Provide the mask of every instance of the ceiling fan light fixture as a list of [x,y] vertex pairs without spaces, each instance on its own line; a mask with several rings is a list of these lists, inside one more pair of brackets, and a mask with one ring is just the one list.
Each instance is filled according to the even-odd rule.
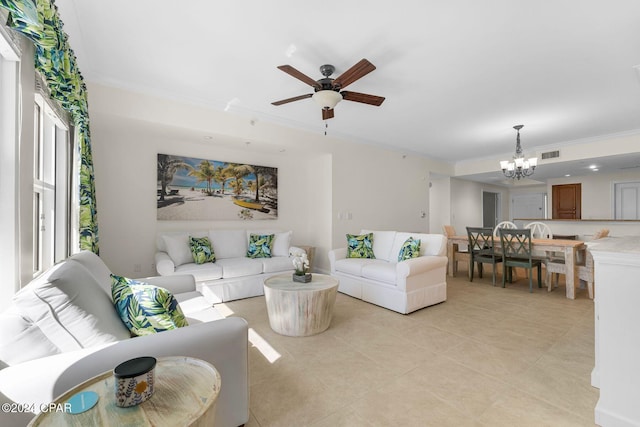
[[319,90],[313,94],[312,99],[322,108],[327,110],[332,109],[343,99],[341,93],[331,90]]

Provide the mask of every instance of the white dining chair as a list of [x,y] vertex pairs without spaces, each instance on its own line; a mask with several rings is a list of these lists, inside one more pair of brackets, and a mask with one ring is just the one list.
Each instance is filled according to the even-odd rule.
[[499,232],[498,230],[502,228],[509,229],[516,229],[518,228],[516,224],[512,222],[508,221],[503,221],[499,223],[498,223],[494,229],[493,234],[495,237],[499,237]]
[[525,229],[530,229],[531,231],[532,238],[546,238],[551,239],[553,238],[553,234],[550,228],[546,223],[534,221],[524,226]]

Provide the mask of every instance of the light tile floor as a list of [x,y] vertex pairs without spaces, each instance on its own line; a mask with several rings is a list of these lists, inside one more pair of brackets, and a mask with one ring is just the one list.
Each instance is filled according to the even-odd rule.
[[269,326],[264,296],[226,303],[221,309],[248,320],[254,345],[250,346],[250,420],[246,427],[297,426],[510,426],[594,426],[594,409],[600,392],[590,385],[590,374],[594,364],[594,334],[593,301],[588,299],[586,290],[577,290],[576,300],[566,300],[564,283],[550,293],[544,287],[529,294],[527,281],[523,279],[504,288],[492,286],[490,274],[469,283],[461,270],[456,278],[448,278],[448,300],[405,316],[338,293],[331,327],[323,333],[309,337],[286,337],[274,333]]

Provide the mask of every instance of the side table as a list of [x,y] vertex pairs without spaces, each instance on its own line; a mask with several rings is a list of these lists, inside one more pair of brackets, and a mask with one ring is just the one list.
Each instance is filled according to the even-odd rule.
[[328,275],[313,273],[311,282],[305,283],[294,282],[291,274],[273,276],[264,280],[264,292],[270,326],[277,333],[288,336],[309,336],[323,332],[329,327],[332,317],[339,281],[333,277]]
[[210,364],[202,360],[188,357],[168,357],[158,359],[155,370],[155,378],[154,393],[151,398],[137,406],[122,408],[115,405],[115,391],[113,371],[105,372],[78,385],[57,398],[53,403],[64,404],[72,396],[81,391],[95,391],[99,396],[99,400],[94,407],[80,414],[74,414],[63,412],[42,412],[29,423],[28,427],[52,426],[79,427],[105,425],[120,426],[129,425],[142,426],[177,425],[198,427],[213,426],[215,417],[215,405],[221,386],[221,379],[217,370]]

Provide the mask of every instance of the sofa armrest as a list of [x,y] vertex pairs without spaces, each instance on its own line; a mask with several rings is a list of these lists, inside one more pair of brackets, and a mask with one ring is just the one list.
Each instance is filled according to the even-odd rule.
[[216,405],[216,426],[233,427],[247,423],[249,418],[248,353],[248,326],[244,318],[232,317],[210,322],[200,323],[156,334],[133,338],[99,347],[69,352],[34,360],[0,370],[0,393],[17,403],[35,403],[37,408],[41,404],[50,402],[63,393],[76,385],[104,372],[109,371],[122,362],[135,357],[148,356],[156,357],[185,356],[201,359],[213,364],[220,374],[223,384]]
[[150,284],[168,289],[173,295],[196,291],[196,285],[194,276],[189,274],[176,274],[178,275],[147,277],[149,278],[140,279]]
[[345,259],[347,255],[347,249],[346,247],[344,248],[339,248],[328,251],[328,255],[330,263],[330,268],[332,273],[335,273],[335,263],[336,261],[341,259]]
[[422,256],[396,263],[396,272],[398,281],[407,277],[423,273],[443,266],[447,264],[447,256],[439,256],[429,255],[427,256]]
[[168,253],[159,251],[161,252],[156,252],[155,257],[156,271],[162,276],[170,275],[174,274],[175,270],[175,266],[173,260],[169,257]]

